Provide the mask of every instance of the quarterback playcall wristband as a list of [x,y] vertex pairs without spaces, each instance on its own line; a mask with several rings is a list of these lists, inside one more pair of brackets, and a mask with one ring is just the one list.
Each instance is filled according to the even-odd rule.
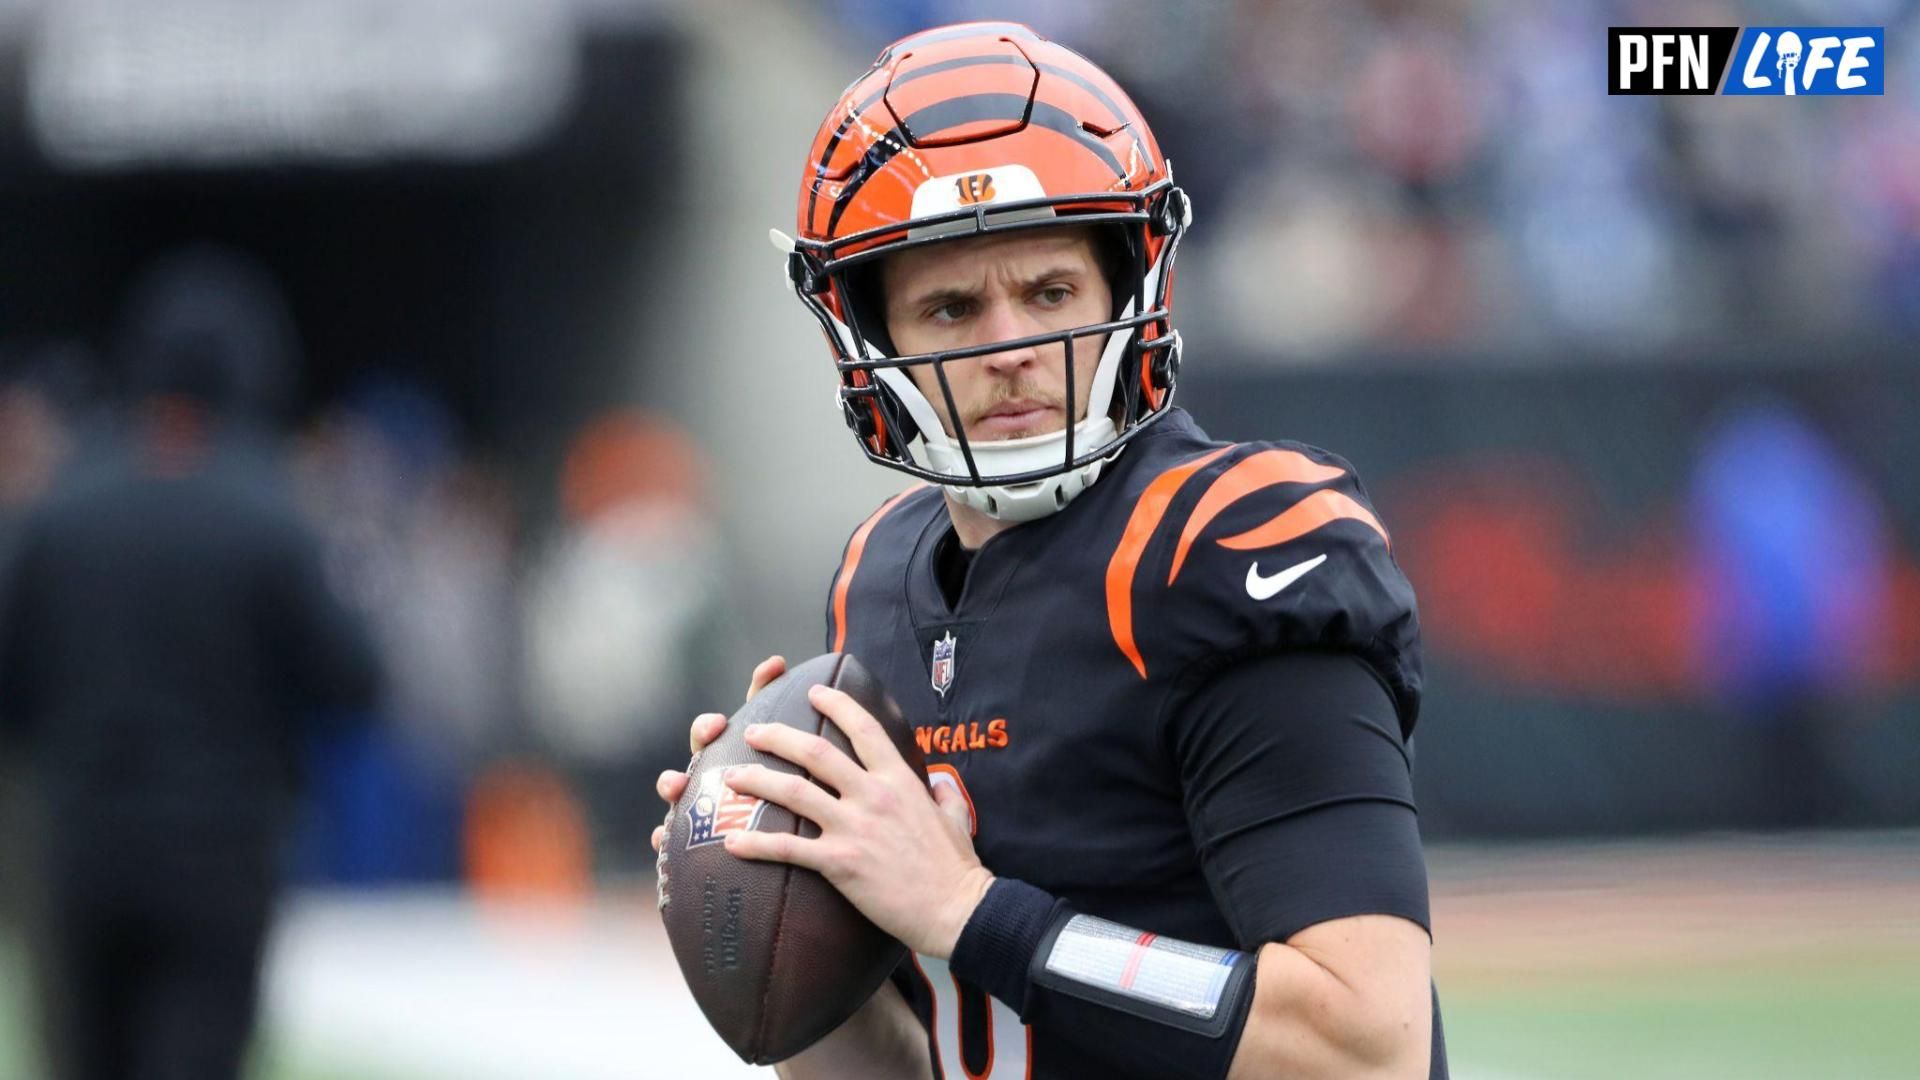
[[1254,985],[1255,954],[1174,940],[1073,911],[1055,897],[1025,882],[997,878],[963,930],[950,961],[950,970],[1027,1015],[1041,1005],[1045,995],[1059,994],[1152,1021],[1214,1041],[1236,1042],[1250,1004]]

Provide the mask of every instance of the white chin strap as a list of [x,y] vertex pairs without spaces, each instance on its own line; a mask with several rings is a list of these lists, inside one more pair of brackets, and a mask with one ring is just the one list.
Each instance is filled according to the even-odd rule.
[[[1025,484],[1005,486],[943,486],[948,496],[997,520],[1016,523],[1039,519],[1062,509],[1096,480],[1108,458],[1100,458],[1080,467]],[[1048,468],[1065,461],[1065,430],[1041,435],[1011,440],[971,440],[969,446],[981,475],[1000,475]],[[943,474],[967,476],[967,467],[958,443],[941,432],[935,439],[915,439],[909,447],[917,462]],[[1113,421],[1103,412],[1074,426],[1076,457],[1082,447],[1104,447],[1118,436]]]

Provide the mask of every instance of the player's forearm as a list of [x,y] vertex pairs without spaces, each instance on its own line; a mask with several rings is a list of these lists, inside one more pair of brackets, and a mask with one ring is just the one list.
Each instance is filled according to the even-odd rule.
[[1082,914],[1026,883],[1000,878],[981,902],[957,944],[950,964],[955,974],[1016,1008],[1025,1022],[1064,1033],[1087,1066],[1134,1075],[1248,1080],[1258,1077],[1424,1077],[1431,1059],[1431,993],[1429,941],[1422,925],[1394,916],[1361,915],[1327,920],[1252,953],[1177,941]]
[[1431,1058],[1432,1017],[1430,996],[1423,979],[1416,994],[1413,979],[1360,978],[1332,967],[1309,951],[1282,944],[1269,944],[1260,950],[1254,999],[1227,1080],[1250,1080],[1279,1075],[1306,1080],[1367,1077],[1397,1080],[1427,1077]]
[[927,1049],[926,1033],[895,986],[889,981],[858,1012],[839,1028],[797,1056],[774,1067],[779,1080],[896,1080],[933,1075]]

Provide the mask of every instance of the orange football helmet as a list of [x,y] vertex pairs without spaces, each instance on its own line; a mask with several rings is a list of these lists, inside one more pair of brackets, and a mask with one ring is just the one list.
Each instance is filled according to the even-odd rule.
[[[1083,57],[1019,24],[982,22],[937,28],[909,36],[883,50],[870,69],[846,89],[813,140],[799,193],[797,240],[776,232],[795,292],[820,321],[840,371],[843,415],[869,459],[946,487],[949,493],[1001,520],[1031,520],[1065,507],[1138,432],[1171,408],[1181,344],[1170,322],[1172,263],[1192,213],[1138,108],[1106,73]],[[959,238],[1063,225],[1099,225],[1116,235],[1121,280],[1111,281],[1116,307],[1109,321],[1046,334],[937,353],[893,356],[875,298],[859,292],[868,269],[893,252]],[[1110,334],[1096,370],[1084,418],[1053,434],[990,442],[946,435],[935,411],[904,369],[929,363],[950,399],[945,363],[1013,349],[1059,343],[1067,355],[1068,418],[1075,418],[1072,338]]]

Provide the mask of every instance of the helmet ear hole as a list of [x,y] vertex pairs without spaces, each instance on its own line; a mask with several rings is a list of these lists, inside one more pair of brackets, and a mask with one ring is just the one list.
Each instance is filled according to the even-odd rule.
[[1114,225],[1090,228],[1097,265],[1110,289],[1111,307],[1110,318],[1119,318],[1126,306],[1134,297],[1134,289],[1130,283],[1136,276],[1136,265],[1144,266],[1136,250],[1135,229]]
[[849,326],[868,344],[887,356],[898,355],[887,327],[883,283],[878,262],[848,268],[840,276],[840,294],[844,301]]

